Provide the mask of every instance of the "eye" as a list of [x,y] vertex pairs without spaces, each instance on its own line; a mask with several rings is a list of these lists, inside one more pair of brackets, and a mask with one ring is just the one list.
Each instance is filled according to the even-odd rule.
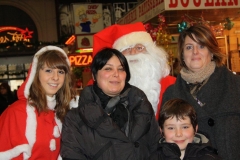
[[142,51],[145,47],[141,45],[137,45],[136,47],[135,45],[135,49],[138,51]]
[[135,48],[137,48],[138,51],[139,49],[139,51],[143,49],[143,47],[139,46]]
[[205,48],[205,46],[201,45],[200,46],[201,49]]
[[187,45],[186,48],[188,50],[192,49],[194,47],[191,45]]
[[105,68],[103,69],[109,71],[113,69],[109,67],[105,67],[107,68]]
[[44,70],[46,71],[45,72],[51,73],[52,71],[53,70],[48,68]]
[[58,73],[61,74],[65,74],[65,71],[63,70],[59,70]]
[[167,127],[168,130],[173,130],[173,127]]
[[117,70],[124,71],[126,70],[122,67]]
[[184,129],[188,129],[190,127],[188,126],[183,126]]

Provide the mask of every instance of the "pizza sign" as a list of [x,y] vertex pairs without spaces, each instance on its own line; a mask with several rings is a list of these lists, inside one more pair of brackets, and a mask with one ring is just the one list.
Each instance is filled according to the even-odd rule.
[[93,59],[91,54],[77,54],[75,55],[71,55],[68,57],[70,62],[71,66],[89,66],[92,62]]

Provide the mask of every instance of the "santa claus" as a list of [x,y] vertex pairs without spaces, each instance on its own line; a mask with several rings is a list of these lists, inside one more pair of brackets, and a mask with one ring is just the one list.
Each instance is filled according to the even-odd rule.
[[128,61],[131,74],[131,78],[129,83],[139,88],[144,91],[152,105],[154,111],[157,119],[159,115],[161,101],[163,93],[167,87],[175,82],[175,77],[169,76],[170,68],[168,64],[168,55],[164,49],[156,45],[152,39],[149,33],[146,32],[144,25],[140,22],[136,23],[123,25],[112,25],[97,33],[93,37],[93,56],[100,50],[106,47],[114,48],[120,51],[124,54]]

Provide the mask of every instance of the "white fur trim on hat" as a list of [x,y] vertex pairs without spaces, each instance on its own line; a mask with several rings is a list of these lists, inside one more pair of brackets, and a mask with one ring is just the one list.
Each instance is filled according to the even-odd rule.
[[138,31],[136,32],[132,32],[123,36],[122,36],[115,41],[113,45],[113,48],[118,49],[116,50],[122,51],[127,48],[136,44],[141,44],[146,46],[150,43],[154,43],[149,33],[148,33],[144,31]]

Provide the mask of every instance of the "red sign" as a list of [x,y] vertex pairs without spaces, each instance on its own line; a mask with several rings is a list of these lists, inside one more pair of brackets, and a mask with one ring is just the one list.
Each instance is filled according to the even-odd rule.
[[89,66],[91,64],[93,59],[92,54],[74,54],[76,55],[72,55],[68,56],[71,66]]
[[231,7],[239,7],[238,5],[238,1],[240,0],[169,0],[169,6],[168,4],[169,9],[174,9],[178,8],[179,9],[184,8],[191,9],[196,9],[195,7],[201,8],[202,9],[207,9],[202,7],[206,7],[208,8],[213,7]]
[[0,27],[0,43],[15,42],[25,41],[29,42],[32,37],[33,31],[29,31],[28,28],[22,29],[17,27],[7,26],[3,26],[5,27]]

